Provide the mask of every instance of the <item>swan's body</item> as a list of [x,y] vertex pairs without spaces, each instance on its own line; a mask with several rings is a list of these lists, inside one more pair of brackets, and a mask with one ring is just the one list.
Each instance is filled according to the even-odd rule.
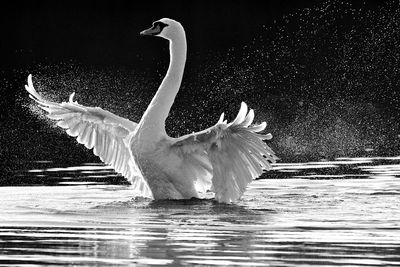
[[254,117],[253,109],[248,112],[246,104],[242,102],[240,110],[235,120],[228,124],[223,118],[223,113],[217,124],[203,131],[176,138],[169,137],[165,130],[165,122],[181,84],[186,58],[186,41],[184,29],[178,22],[170,19],[162,19],[153,23],[153,27],[140,33],[144,35],[155,35],[170,40],[170,63],[168,71],[157,92],[138,124],[113,114],[100,108],[86,107],[74,102],[72,93],[69,102],[55,103],[44,100],[34,89],[31,76],[29,75],[27,89],[33,99],[38,102],[40,107],[48,112],[48,117],[58,121],[57,125],[66,129],[68,134],[77,138],[78,142],[93,150],[101,159],[130,180],[137,194],[158,199],[185,199],[199,196],[199,192],[213,191],[217,200],[223,202],[231,202],[239,199],[252,179],[257,178],[263,171],[271,168],[271,163],[275,161],[274,153],[262,140],[271,138],[271,134],[263,135],[256,133],[264,130],[266,124],[250,125]]

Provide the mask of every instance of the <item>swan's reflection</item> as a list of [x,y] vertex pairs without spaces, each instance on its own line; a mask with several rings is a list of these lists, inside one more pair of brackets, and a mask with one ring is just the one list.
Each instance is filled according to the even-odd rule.
[[[140,258],[140,263],[161,262],[173,265],[181,265],[190,261],[197,262],[205,259],[204,254],[208,255],[208,263],[222,261],[226,263],[234,259],[236,254],[243,254],[239,257],[248,262],[251,258],[248,254],[252,251],[252,247],[256,242],[258,232],[251,228],[269,221],[269,212],[252,210],[243,206],[220,204],[213,200],[192,199],[179,201],[150,201],[144,206],[140,203],[130,202],[131,207],[122,205],[126,220],[130,222],[131,226],[124,229],[125,234],[133,238],[129,240],[125,240],[116,246],[115,242],[99,239],[96,247],[101,249],[101,256],[114,259],[127,258],[127,251],[134,252],[131,256],[135,259]],[[116,206],[107,212],[110,217],[122,216],[121,210]],[[138,204],[141,208],[138,215]],[[172,263],[167,261],[173,259]]]

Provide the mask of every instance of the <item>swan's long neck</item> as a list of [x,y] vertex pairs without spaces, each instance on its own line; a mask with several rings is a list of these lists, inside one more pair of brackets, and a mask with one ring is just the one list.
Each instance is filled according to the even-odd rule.
[[187,49],[185,33],[183,29],[181,31],[176,33],[175,38],[171,39],[169,44],[170,50],[170,64],[166,75],[142,118],[140,125],[142,133],[146,135],[146,139],[150,138],[155,141],[165,136],[165,122],[180,87],[183,75],[186,59],[186,55]]

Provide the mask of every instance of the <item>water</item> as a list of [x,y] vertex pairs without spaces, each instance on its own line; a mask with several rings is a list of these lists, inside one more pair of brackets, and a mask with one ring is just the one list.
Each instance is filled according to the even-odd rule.
[[232,205],[220,204],[211,200],[159,201],[132,197],[129,186],[106,166],[95,164],[87,164],[79,166],[62,166],[49,162],[33,162],[31,169],[17,172],[13,178],[16,186],[0,186],[0,264],[8,266],[25,264],[38,265],[42,264],[83,266],[132,265],[155,265],[178,266],[182,265],[281,266],[321,265],[328,266],[400,266],[400,157],[392,158],[344,158],[329,162],[316,162],[292,164],[275,164],[275,170],[252,184],[239,203]]

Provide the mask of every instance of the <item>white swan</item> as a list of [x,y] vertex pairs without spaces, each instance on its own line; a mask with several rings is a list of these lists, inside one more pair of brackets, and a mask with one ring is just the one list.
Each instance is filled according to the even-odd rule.
[[169,40],[170,50],[170,64],[166,75],[139,123],[122,118],[98,107],[86,107],[73,101],[74,93],[70,95],[69,102],[56,103],[45,100],[34,89],[31,75],[28,76],[28,84],[25,88],[42,109],[48,112],[48,117],[58,121],[57,125],[65,129],[68,134],[77,138],[78,142],[93,150],[94,154],[99,156],[102,161],[110,165],[130,181],[137,194],[156,199],[185,199],[200,196],[197,194],[209,190],[215,192],[216,201],[229,203],[237,200],[241,197],[249,183],[271,167],[276,158],[273,151],[262,141],[273,137],[269,134],[265,135],[257,134],[266,128],[266,122],[251,126],[254,116],[253,110],[248,111],[246,104],[242,102],[239,113],[233,122],[227,123],[222,114],[217,124],[203,131],[176,138],[169,137],[165,130],[165,121],[180,87],[186,59],[186,41],[185,32],[180,23],[171,19],[164,18],[153,23],[151,28],[141,32],[141,35],[149,35],[158,36]]

